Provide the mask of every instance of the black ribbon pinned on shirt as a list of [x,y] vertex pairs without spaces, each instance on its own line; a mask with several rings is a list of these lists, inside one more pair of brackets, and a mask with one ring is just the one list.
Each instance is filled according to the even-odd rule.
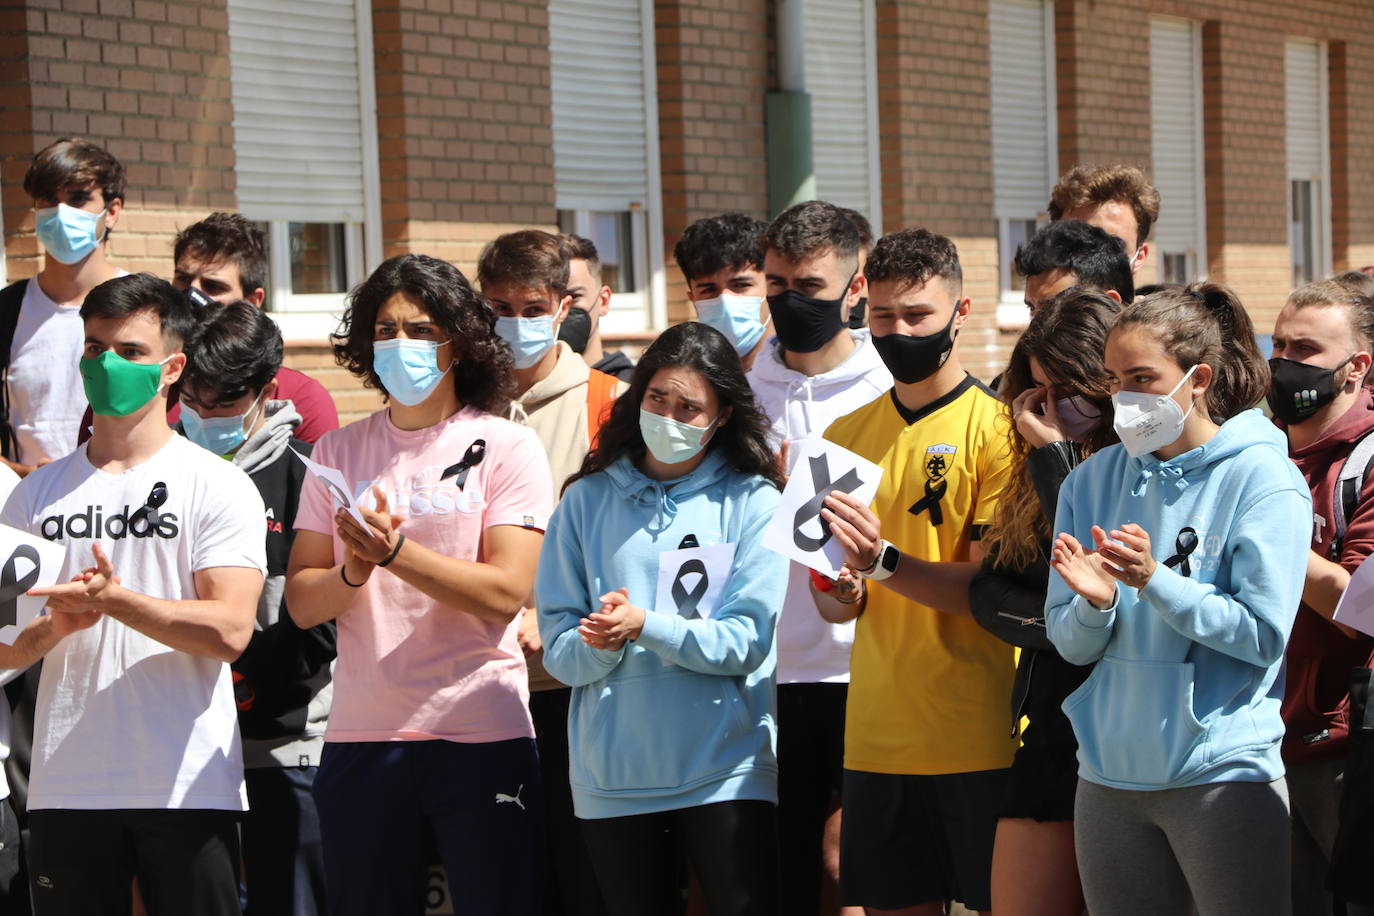
[[837,480],[831,482],[827,456],[820,455],[808,458],[815,495],[800,506],[794,516],[793,540],[797,547],[806,551],[817,551],[828,542],[832,533],[828,525],[821,521],[822,535],[818,538],[812,538],[801,531],[802,526],[813,519],[818,519],[825,500],[833,490],[851,493],[863,485],[855,468],[851,468]]
[[[694,557],[686,560],[678,570],[671,589],[671,595],[681,616],[691,619],[701,617],[696,607],[706,593],[709,583],[706,566],[702,560]],[[693,573],[699,574],[699,579],[690,591],[683,584],[684,577]]]
[[943,476],[932,480],[928,479],[925,483],[925,495],[908,509],[916,517],[923,511],[929,510],[931,524],[939,526],[943,521],[943,514],[940,502],[947,490],[947,483]]
[[[0,570],[0,626],[17,624],[18,614],[17,599],[36,584],[40,575],[40,554],[32,545],[24,544],[17,547]],[[33,568],[21,578],[17,575],[17,561],[27,559],[33,564]]]
[[486,443],[484,439],[476,439],[468,448],[462,460],[444,469],[440,477],[441,481],[454,477],[454,484],[460,491],[464,489],[468,473],[471,469],[482,462],[485,456]]
[[1188,558],[1198,547],[1199,541],[1196,530],[1191,527],[1184,527],[1179,533],[1176,539],[1174,555],[1165,560],[1164,565],[1170,568],[1177,568],[1181,575],[1187,577],[1191,575],[1191,568]]
[[160,514],[157,510],[165,504],[168,498],[168,491],[165,482],[158,481],[154,485],[143,505],[136,510],[130,515],[128,524],[131,532],[135,523],[141,519],[147,523],[149,530],[156,528],[160,522]]

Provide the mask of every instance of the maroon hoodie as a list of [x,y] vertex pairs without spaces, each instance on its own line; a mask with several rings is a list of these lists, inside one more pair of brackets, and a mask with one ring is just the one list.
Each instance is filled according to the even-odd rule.
[[[1286,729],[1282,755],[1289,764],[1338,757],[1346,752],[1350,678],[1350,668],[1374,663],[1374,639],[1363,635],[1350,639],[1304,603],[1298,611],[1287,649],[1287,675],[1282,714]],[[1346,457],[1361,438],[1374,431],[1374,393],[1363,387],[1357,401],[1322,438],[1290,454],[1311,488],[1313,500],[1313,551],[1328,559],[1334,526],[1335,484]],[[1365,481],[1341,548],[1339,563],[1351,573],[1374,551],[1374,472]]]

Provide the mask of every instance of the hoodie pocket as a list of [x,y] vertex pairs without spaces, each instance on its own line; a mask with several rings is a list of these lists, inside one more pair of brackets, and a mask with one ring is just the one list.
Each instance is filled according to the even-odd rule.
[[1065,700],[1063,707],[1080,742],[1080,758],[1084,765],[1112,782],[1148,786],[1168,785],[1205,763],[1205,728],[1193,712],[1194,672],[1193,664],[1118,659],[1108,656],[1099,661],[1086,681]]
[[606,792],[672,789],[692,784],[713,774],[730,770],[757,754],[769,736],[764,721],[751,722],[739,678],[701,674],[674,666],[652,674],[611,680],[580,691],[573,710],[572,744],[573,782],[583,787]]

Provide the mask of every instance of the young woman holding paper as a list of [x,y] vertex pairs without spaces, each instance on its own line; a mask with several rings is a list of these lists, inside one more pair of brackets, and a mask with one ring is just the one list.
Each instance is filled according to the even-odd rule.
[[533,431],[500,418],[511,398],[511,351],[495,334],[495,316],[454,267],[436,259],[408,254],[385,262],[350,297],[349,307],[334,341],[336,361],[388,398],[389,406],[358,423],[326,434],[314,448],[314,461],[340,471],[367,523],[361,526],[312,475],[302,491],[285,594],[291,617],[303,628],[337,617],[338,647],[332,712],[314,792],[320,816],[330,909],[335,915],[421,912],[425,891],[421,838],[428,824],[454,891],[479,912],[533,913],[542,795],[516,617],[530,589],[553,494],[546,456]]
[[767,439],[767,421],[757,407],[737,354],[725,336],[703,324],[689,322],[669,329],[650,346],[550,522],[535,586],[547,669],[574,689],[569,724],[574,804],[609,908],[614,916],[670,912],[680,884],[680,849],[691,859],[713,916],[777,914],[779,880],[774,812],[777,773],[774,752],[774,627],[786,584],[787,559],[765,547],[762,536],[778,504],[782,479]]

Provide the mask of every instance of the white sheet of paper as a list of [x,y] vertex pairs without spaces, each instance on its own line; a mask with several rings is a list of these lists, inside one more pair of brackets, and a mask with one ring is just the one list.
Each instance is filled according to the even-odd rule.
[[736,548],[733,542],[711,546],[671,550],[661,552],[656,593],[655,610],[661,613],[676,614],[691,619],[712,617],[719,608],[721,597],[730,577]]
[[771,549],[831,578],[837,577],[844,560],[844,550],[820,518],[819,513],[824,497],[836,489],[849,493],[865,504],[871,503],[884,474],[881,467],[827,440],[817,439],[800,444],[796,456],[789,455],[793,468],[776,513],[765,532],[765,544]]
[[367,528],[367,522],[355,504],[348,491],[348,485],[342,473],[337,469],[320,464],[292,449],[287,449],[304,463],[306,467],[326,488],[333,495],[335,504],[346,509],[361,526]]
[[[31,597],[25,594],[28,589],[55,585],[68,549],[62,545],[8,526],[0,525],[0,643],[12,646],[28,622],[39,615],[46,603],[44,597]],[[96,564],[93,556],[88,558],[90,566]]]
[[1374,564],[1367,559],[1357,567],[1339,601],[1333,615],[1333,620],[1369,635],[1374,635]]

